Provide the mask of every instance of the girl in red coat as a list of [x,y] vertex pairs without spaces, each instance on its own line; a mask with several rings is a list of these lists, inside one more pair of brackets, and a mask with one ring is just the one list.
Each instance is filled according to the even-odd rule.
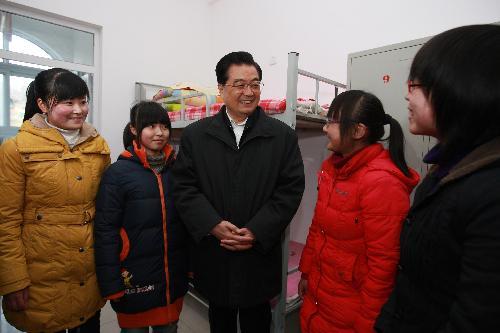
[[[323,163],[318,179],[318,198],[313,219],[302,256],[299,269],[303,273],[299,286],[299,293],[303,299],[301,314],[302,333],[330,332],[335,333],[374,333],[373,324],[393,287],[399,258],[399,238],[402,222],[409,208],[409,195],[419,179],[418,174],[407,166],[404,157],[404,137],[399,123],[385,112],[379,98],[364,91],[352,90],[343,93],[334,99],[328,113],[328,120],[323,129],[329,140],[327,148],[334,153]],[[389,125],[390,131],[388,151],[379,142],[384,135],[384,125]]]

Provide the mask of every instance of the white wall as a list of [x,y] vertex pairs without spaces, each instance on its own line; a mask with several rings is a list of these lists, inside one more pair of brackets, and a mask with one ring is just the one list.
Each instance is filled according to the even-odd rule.
[[210,45],[210,39],[206,27],[210,25],[210,19],[207,15],[209,5],[203,0],[177,1],[134,1],[100,0],[71,1],[61,0],[14,0],[13,2],[101,26],[102,30],[102,112],[98,114],[101,134],[108,140],[113,153],[113,160],[122,150],[121,132],[128,119],[130,107],[134,99],[134,85],[136,81],[159,84],[165,84],[186,81],[209,83],[212,79],[212,65],[207,62],[205,54]]
[[[372,48],[419,38],[430,36],[456,26],[479,23],[489,23],[500,21],[500,0],[393,0],[371,1],[353,0],[349,1],[329,0],[217,0],[210,8],[213,25],[212,36],[216,39],[219,46],[215,51],[212,58],[213,63],[227,51],[241,49],[247,50],[253,53],[263,68],[265,87],[265,94],[272,96],[283,96],[286,89],[285,80],[287,53],[291,51],[300,52],[299,67],[342,82],[346,81],[346,67],[347,54]],[[270,67],[269,63],[272,57],[276,58],[277,64]],[[305,87],[306,91],[312,90]]]
[[[110,144],[115,158],[121,150],[121,133],[128,116],[129,108],[134,98],[134,82],[139,81],[158,84],[169,84],[181,81],[193,81],[203,85],[216,85],[214,68],[218,59],[229,51],[246,50],[252,53],[263,68],[265,87],[262,97],[284,97],[286,92],[286,65],[288,51],[300,52],[299,67],[342,82],[346,82],[347,54],[372,48],[433,35],[450,28],[462,25],[500,21],[500,0],[384,0],[380,1],[298,0],[157,0],[143,1],[93,0],[79,1],[57,0],[14,0],[14,2],[102,26],[103,38],[102,45],[102,112],[100,116],[101,132]],[[305,196],[292,227],[291,239],[304,241],[315,203],[316,173],[325,154],[323,133],[300,132],[300,143],[305,162],[307,182]],[[299,84],[299,96],[312,98],[314,86],[311,80],[301,80]],[[322,86],[321,103],[331,102],[332,93]],[[273,58],[277,64],[270,64]]]
[[[100,115],[101,132],[110,143],[114,156],[121,151],[121,127],[125,124],[129,108],[134,98],[134,81],[161,84],[168,84],[183,81],[193,81],[205,85],[215,85],[214,67],[220,57],[232,50],[249,50],[263,67],[265,87],[263,97],[284,97],[286,90],[286,64],[288,51],[300,52],[299,67],[342,82],[346,82],[346,61],[348,53],[432,35],[459,25],[500,21],[500,1],[496,0],[411,0],[359,1],[297,0],[189,0],[184,1],[164,0],[135,1],[101,0],[72,1],[62,0],[13,0],[13,2],[102,26],[102,111]],[[310,80],[302,80],[299,96],[313,97],[313,85]],[[332,94],[320,95],[320,102],[330,102]],[[276,65],[269,65],[272,59],[276,60]]]
[[[480,23],[490,23],[500,21],[500,1],[496,0],[417,0],[347,1],[309,0],[305,1],[297,0],[219,0],[209,7],[213,23],[212,32],[220,47],[214,51],[212,58],[213,63],[228,51],[243,49],[252,53],[263,68],[265,87],[263,97],[275,97],[284,96],[286,89],[286,77],[287,55],[291,50],[299,52],[299,68],[342,82],[346,82],[347,74],[347,54],[355,52],[433,35],[456,26]],[[303,155],[306,177],[306,187],[303,200],[291,226],[291,239],[301,242],[305,240],[313,213],[316,196],[316,174],[325,155],[325,150],[317,146],[325,143],[322,132],[299,132],[301,150]],[[314,93],[314,81],[306,79],[299,80],[299,96],[312,97]],[[319,99],[320,103],[331,102],[332,95],[327,86],[322,86],[322,94]],[[274,65],[269,65],[273,57],[278,62]]]

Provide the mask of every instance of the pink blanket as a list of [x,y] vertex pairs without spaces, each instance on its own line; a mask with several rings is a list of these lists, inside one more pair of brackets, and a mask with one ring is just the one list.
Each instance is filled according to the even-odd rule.
[[[286,99],[277,100],[271,99],[265,99],[260,101],[259,106],[268,114],[274,114],[283,113],[286,109]],[[206,110],[206,106],[200,106],[198,107],[187,107],[185,110],[185,120],[196,120],[207,117]],[[211,105],[210,104],[209,116],[213,116],[219,112],[223,104],[224,103],[216,103]],[[170,119],[172,122],[181,120],[181,112],[177,111],[173,112],[168,112]]]

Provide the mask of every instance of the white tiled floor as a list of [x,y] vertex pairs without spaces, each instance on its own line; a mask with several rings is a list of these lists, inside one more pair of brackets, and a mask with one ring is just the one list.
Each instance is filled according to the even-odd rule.
[[[190,297],[186,296],[179,324],[178,333],[205,333],[209,332],[208,317],[208,312],[205,307]],[[101,313],[101,333],[116,333],[120,332],[119,326],[118,326],[115,313],[107,302]],[[0,320],[0,333],[16,333],[20,332],[7,323],[2,313]]]
[[[178,333],[209,333],[208,316],[208,309],[188,295],[185,298],[183,309],[180,320]],[[116,333],[120,332],[119,326],[118,326],[115,314],[108,302],[101,312],[101,333]],[[298,312],[288,315],[286,333],[299,333],[300,331],[299,327]],[[3,315],[0,318],[0,333],[16,333],[20,332],[8,324]]]

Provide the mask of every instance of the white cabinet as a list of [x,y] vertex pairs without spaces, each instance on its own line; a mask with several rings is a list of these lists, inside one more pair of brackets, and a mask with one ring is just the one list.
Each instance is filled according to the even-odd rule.
[[[424,176],[428,169],[428,165],[422,162],[423,157],[436,142],[433,138],[425,136],[418,136],[410,134],[408,130],[408,116],[407,103],[404,98],[407,92],[407,80],[412,60],[418,50],[430,38],[425,38],[407,42],[395,44],[379,48],[348,54],[348,89],[355,89],[364,90],[374,94],[382,101],[386,112],[399,121],[403,129],[406,141],[405,150],[406,159],[409,165]],[[385,131],[388,132],[388,126]]]

